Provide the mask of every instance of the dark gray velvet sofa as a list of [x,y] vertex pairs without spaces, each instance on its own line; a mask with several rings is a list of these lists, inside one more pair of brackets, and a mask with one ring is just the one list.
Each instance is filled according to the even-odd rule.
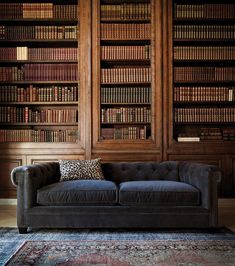
[[210,228],[217,227],[218,212],[217,195],[217,185],[221,178],[221,171],[214,166],[189,162],[166,161],[161,163],[151,162],[136,162],[102,163],[102,171],[106,180],[80,180],[60,182],[60,170],[58,162],[54,162],[16,167],[12,172],[11,177],[12,181],[17,187],[17,224],[20,233],[26,233],[28,227],[37,228]]

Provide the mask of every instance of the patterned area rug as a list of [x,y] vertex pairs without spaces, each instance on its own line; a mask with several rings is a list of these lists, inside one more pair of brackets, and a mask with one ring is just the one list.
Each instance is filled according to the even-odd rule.
[[132,265],[143,266],[147,265],[182,266],[199,266],[208,265],[213,266],[222,265],[235,266],[235,234],[226,228],[211,231],[205,230],[146,230],[92,230],[86,229],[82,230],[68,229],[32,229],[26,234],[18,234],[17,228],[0,228],[0,265],[13,265],[17,266],[36,265],[44,266],[51,265],[76,265],[89,266],[94,265],[98,266],[111,265]]
[[210,266],[235,265],[235,241],[200,241],[176,241],[170,240],[166,241],[156,240],[142,241],[144,240],[134,241],[128,241],[122,240],[120,241],[35,241],[26,241],[23,245],[6,265],[10,266],[15,265],[59,265],[63,266],[78,265],[91,265],[128,266],[133,265],[156,266],[154,265],[163,266],[180,266],[191,265],[198,266],[206,265]]

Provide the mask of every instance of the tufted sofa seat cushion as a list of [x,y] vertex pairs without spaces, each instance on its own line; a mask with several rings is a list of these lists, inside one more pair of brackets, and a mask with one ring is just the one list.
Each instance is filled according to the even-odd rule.
[[118,184],[122,182],[128,181],[153,180],[164,180],[179,181],[179,173],[178,162],[172,161],[164,162],[159,163],[155,162],[134,162],[106,163],[102,163],[102,169],[104,176],[106,180],[110,180]]
[[188,184],[180,182],[172,181],[133,181],[129,182],[125,182],[120,184],[119,197],[119,204],[126,206],[195,206],[200,204],[200,195],[199,190],[192,186]]
[[117,195],[118,195],[116,186],[113,182],[104,180],[75,180],[73,181],[58,182],[43,187],[37,191],[37,202],[39,205],[52,206],[60,206],[83,205],[103,205],[114,205],[118,202]]

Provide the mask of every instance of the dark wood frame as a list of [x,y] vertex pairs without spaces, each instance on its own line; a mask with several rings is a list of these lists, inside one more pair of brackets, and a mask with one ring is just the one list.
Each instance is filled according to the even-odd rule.
[[[151,37],[152,55],[151,59],[152,77],[152,124],[152,140],[107,140],[103,141],[99,140],[100,120],[100,98],[99,94],[100,86],[100,38],[99,40],[100,32],[100,0],[96,0],[92,2],[92,36],[94,36],[92,39],[92,71],[93,75],[92,82],[92,97],[93,101],[92,106],[92,123],[93,127],[92,138],[92,155],[104,157],[108,150],[110,150],[109,156],[115,160],[116,160],[116,156],[113,157],[114,154],[129,154],[129,160],[139,159],[140,160],[147,160],[151,158],[154,160],[161,159],[162,149],[162,107],[161,103],[162,93],[162,40],[162,19],[160,10],[162,10],[161,1],[151,1],[152,14],[151,21],[152,28],[151,33]],[[135,157],[133,158],[133,153]]]

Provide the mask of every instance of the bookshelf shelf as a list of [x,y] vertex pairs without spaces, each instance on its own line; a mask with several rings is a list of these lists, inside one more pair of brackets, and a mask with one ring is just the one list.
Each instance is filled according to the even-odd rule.
[[6,40],[1,40],[1,46],[3,45],[10,44],[8,45],[19,44],[25,44],[23,43],[32,44],[39,44],[37,45],[43,44],[47,44],[48,47],[49,45],[49,43],[58,44],[56,45],[71,44],[76,44],[77,42],[77,40],[75,39],[18,39],[12,40],[4,39]]
[[126,106],[131,105],[135,106],[136,104],[136,106],[141,105],[139,106],[151,105],[151,103],[131,103],[133,102],[125,103],[103,103],[102,101],[101,105],[106,105],[115,106],[119,106],[119,105],[123,106],[128,105]]
[[32,148],[32,144],[38,145],[39,146],[43,145],[48,145],[52,147],[54,146],[53,143],[65,145],[63,144],[69,144],[73,145],[75,144],[73,143],[77,141],[63,141],[54,140],[51,138],[43,140],[45,141],[39,140],[38,139],[38,138],[27,140],[25,140],[21,138],[21,140],[12,140],[2,141],[6,144],[5,145],[0,141],[0,145],[1,147],[6,145],[7,146],[11,145],[15,146],[20,143],[26,146],[27,146],[28,143]]
[[[118,144],[123,144],[123,139],[117,138],[113,139],[100,139],[100,141],[106,144],[107,146],[107,144],[111,144],[112,145],[117,143]],[[152,142],[151,138],[147,139],[138,139],[138,142],[141,146],[141,144],[145,145]],[[130,144],[134,144],[136,143],[136,139],[132,138],[134,139],[127,138],[126,140],[125,138],[125,143]]]
[[102,59],[101,64],[106,66],[107,65],[125,65],[129,66],[130,65],[135,65],[133,66],[137,65],[142,66],[142,65],[146,66],[150,66],[151,63],[149,59],[145,60],[140,60],[142,59],[138,60],[137,59],[135,60],[131,59],[127,60],[116,59],[110,60],[110,59],[108,60]]
[[181,44],[182,46],[186,44],[187,45],[196,43],[201,44],[205,44],[209,43],[210,44],[227,45],[234,45],[235,41],[234,38],[228,39],[212,39],[194,38],[182,39],[174,38],[173,42],[178,45]]
[[[0,62],[0,66],[2,64],[37,64],[42,62],[41,60],[12,60],[1,60]],[[68,64],[77,63],[77,60],[43,60],[43,64],[44,63],[57,64],[55,63],[62,64]]]
[[24,105],[22,106],[26,105],[29,106],[33,105],[37,106],[41,105],[45,106],[46,105],[52,106],[53,105],[66,105],[64,106],[71,105],[77,105],[78,103],[77,101],[71,102],[67,101],[69,102],[64,101],[58,102],[60,101],[56,102],[48,101],[46,103],[46,101],[44,102],[2,102],[1,101],[0,106],[20,105]]
[[[105,4],[119,4],[119,5],[124,3],[124,1],[122,0],[102,0],[102,3]],[[150,0],[135,0],[134,2],[137,3],[150,3]],[[125,3],[133,3],[133,1],[134,0],[125,0]]]
[[229,105],[229,106],[234,105],[235,107],[235,101],[203,101],[205,102],[199,101],[174,101],[174,105],[181,106],[179,105],[185,106],[202,105],[219,106],[226,105],[224,106]]
[[35,80],[31,81],[3,81],[5,82],[0,81],[0,85],[7,85],[12,84],[10,85],[15,85],[20,84],[18,85],[22,85],[26,84],[25,85],[29,84],[40,85],[52,84],[63,85],[64,83],[64,85],[68,84],[66,85],[72,84],[76,85],[77,83],[77,81],[66,80],[62,81],[55,80],[51,81],[53,80],[36,81]]
[[230,18],[225,19],[219,18],[185,18],[174,18],[173,21],[175,25],[180,24],[178,25],[190,24],[194,25],[203,24],[201,25],[208,24],[218,25],[229,24],[234,24],[234,19]]
[[108,19],[102,18],[101,21],[101,23],[121,23],[119,24],[124,23],[139,23],[137,24],[142,23],[151,23],[151,20],[149,19]]
[[10,19],[6,19],[0,18],[0,23],[3,24],[24,24],[36,25],[38,24],[49,25],[53,24],[58,25],[64,25],[64,24],[68,25],[72,25],[77,24],[79,23],[77,19],[62,19],[44,18],[33,18],[25,19],[27,18],[18,19],[14,18]]
[[133,125],[131,126],[138,125],[143,125],[147,124],[147,125],[151,123],[149,122],[106,122],[108,123],[102,122],[102,125]]
[[1,123],[1,126],[28,126],[55,126],[59,127],[64,126],[77,126],[77,123],[58,123],[60,124],[56,123]]
[[121,45],[142,45],[140,44],[146,45],[150,45],[150,39],[100,39],[100,43],[103,45],[118,45],[116,44]]
[[121,38],[115,37],[117,38],[102,38],[101,41],[109,42],[113,42],[115,41],[116,43],[123,42],[123,43],[126,42],[124,43],[139,42],[149,42],[149,39],[147,38],[130,38],[132,39],[126,38]]
[[186,84],[197,85],[195,84],[201,85],[205,84],[210,85],[223,85],[221,84],[228,85],[233,85],[235,82],[235,80],[203,80],[193,81],[195,80],[190,81],[186,81],[180,80],[182,81],[177,80],[177,82],[175,79],[174,84],[183,84],[188,85]]
[[234,64],[235,66],[235,60],[233,59],[227,60],[223,59],[219,60],[203,59],[204,60],[192,59],[188,60],[182,59],[175,59],[174,62],[176,64],[183,64],[200,65],[221,65]]
[[184,125],[189,125],[194,126],[192,125],[196,126],[207,125],[209,126],[210,125],[218,125],[216,126],[220,127],[220,125],[227,125],[231,126],[234,125],[235,121],[233,122],[225,122],[221,121],[223,122],[219,121],[221,122],[175,122],[174,124],[175,126]]
[[128,85],[139,86],[151,86],[151,83],[149,82],[121,82],[123,83],[118,82],[114,83],[112,82],[108,83],[108,82],[106,83],[101,83],[101,86],[111,85],[116,86],[126,85],[124,86]]

